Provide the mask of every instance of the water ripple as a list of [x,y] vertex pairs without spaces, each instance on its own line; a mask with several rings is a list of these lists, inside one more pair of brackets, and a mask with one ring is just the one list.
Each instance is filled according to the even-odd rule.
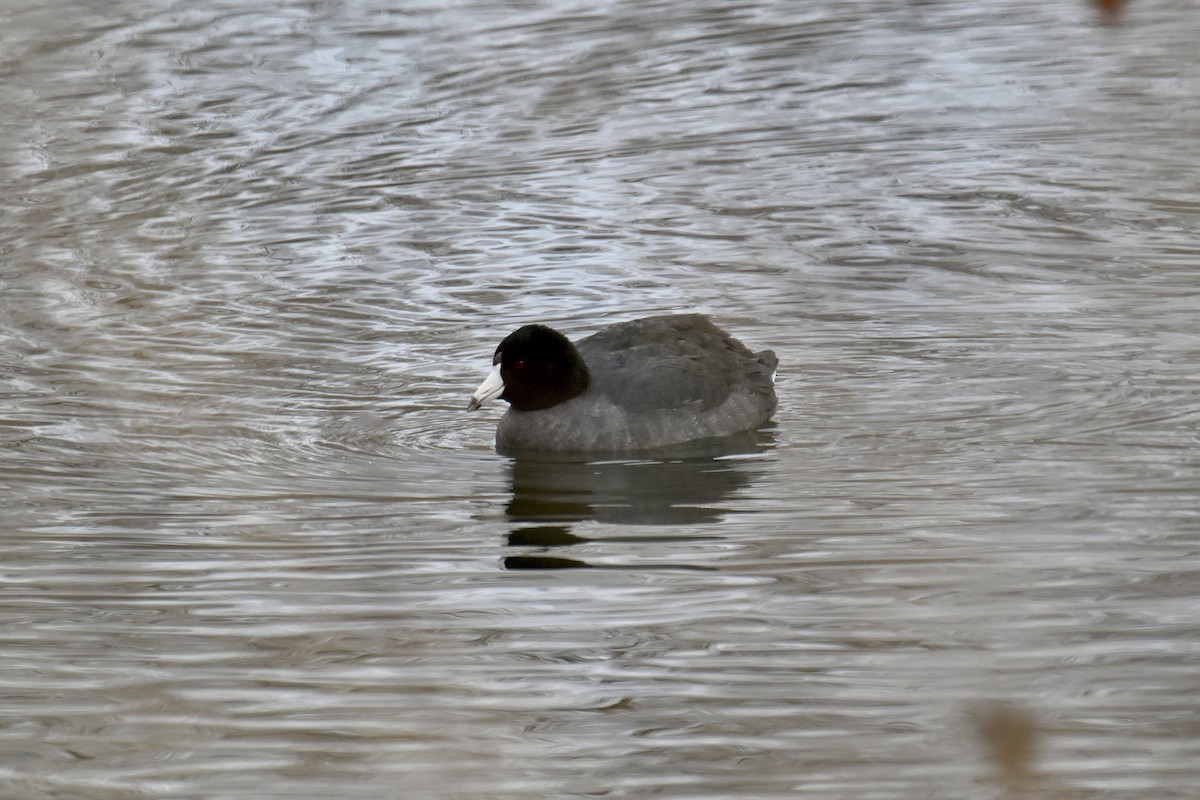
[[[1195,487],[1197,482],[1195,202],[1196,15],[1182,3],[1130,4],[1122,25],[1099,30],[1086,4],[909,4],[619,3],[603,8],[550,4],[119,2],[10,2],[0,26],[0,170],[8,190],[0,201],[0,473],[4,744],[0,794],[16,797],[561,797],[578,795],[755,797],[1194,796]],[[737,453],[691,452],[628,460],[510,460],[491,451],[497,412],[464,411],[499,339],[522,323],[549,322],[578,337],[616,320],[681,309],[699,310],[781,356],[777,424]]]

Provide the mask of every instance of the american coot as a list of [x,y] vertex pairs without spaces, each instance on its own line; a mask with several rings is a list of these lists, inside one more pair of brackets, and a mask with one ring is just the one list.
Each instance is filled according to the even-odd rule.
[[542,325],[526,325],[505,338],[495,350],[492,371],[472,396],[469,410],[498,397],[511,404],[497,428],[496,446],[499,451],[588,452],[615,452],[653,449],[703,438],[728,436],[760,426],[769,419],[777,404],[773,381],[778,360],[771,350],[754,353],[701,314],[657,316],[616,324],[574,344],[557,331]]

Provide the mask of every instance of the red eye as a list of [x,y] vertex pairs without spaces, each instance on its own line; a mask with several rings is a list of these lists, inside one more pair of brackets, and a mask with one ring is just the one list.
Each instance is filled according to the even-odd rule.
[[512,364],[512,368],[517,371],[522,371],[526,368],[526,363],[524,359],[519,359]]

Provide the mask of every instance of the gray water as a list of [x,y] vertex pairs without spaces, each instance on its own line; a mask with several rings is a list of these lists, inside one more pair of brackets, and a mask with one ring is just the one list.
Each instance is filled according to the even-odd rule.
[[[1077,1],[489,3],[9,0],[0,14],[0,796],[7,798],[871,798],[1194,798],[1200,781],[1200,193],[1200,12],[1187,0],[1144,0],[1107,27]],[[464,411],[500,337],[532,320],[581,336],[613,321],[682,310],[702,310],[749,344],[778,352],[780,407],[773,424],[730,452],[607,460],[513,461],[491,449],[499,409]]]

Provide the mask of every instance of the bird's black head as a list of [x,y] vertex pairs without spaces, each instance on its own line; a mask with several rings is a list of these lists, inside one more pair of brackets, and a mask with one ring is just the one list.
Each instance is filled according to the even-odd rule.
[[585,363],[574,345],[560,333],[543,325],[527,325],[506,337],[496,349],[492,363],[499,366],[505,390],[498,396],[510,403],[516,411],[533,411],[549,408],[583,393],[588,388],[589,376]]

